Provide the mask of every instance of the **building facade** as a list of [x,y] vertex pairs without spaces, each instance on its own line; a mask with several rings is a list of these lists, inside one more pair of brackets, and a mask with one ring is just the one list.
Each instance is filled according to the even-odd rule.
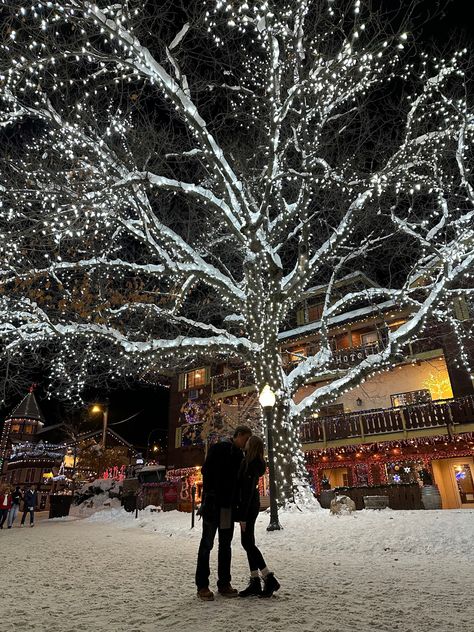
[[[322,480],[333,488],[421,484],[420,471],[430,472],[440,491],[444,508],[474,507],[474,391],[472,377],[459,361],[460,352],[455,335],[448,326],[425,327],[424,333],[411,343],[394,367],[367,380],[306,420],[302,427],[301,438],[310,477],[316,493],[320,494]],[[179,470],[191,472],[203,463],[208,445],[240,423],[259,424],[259,407],[251,370],[246,366],[221,365],[195,367],[175,379],[171,387],[169,430],[169,463]],[[387,301],[379,304],[361,304],[329,321],[333,363],[319,380],[309,382],[298,392],[296,401],[331,381],[334,377],[385,346],[388,330],[397,330],[410,315]],[[317,352],[319,343],[319,331],[325,287],[308,291],[285,330],[280,333],[280,348],[283,366],[288,371],[304,358]],[[359,272],[339,282],[338,294],[376,285]],[[461,297],[456,297],[452,305],[468,327],[472,324],[472,307]],[[473,347],[461,350],[463,354],[474,357]]]

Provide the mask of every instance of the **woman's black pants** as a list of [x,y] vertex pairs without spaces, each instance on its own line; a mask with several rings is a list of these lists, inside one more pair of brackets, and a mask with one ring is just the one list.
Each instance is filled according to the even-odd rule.
[[255,527],[256,517],[249,519],[246,523],[246,527],[245,531],[241,531],[241,544],[247,554],[250,571],[261,570],[267,566],[262,555],[255,543]]

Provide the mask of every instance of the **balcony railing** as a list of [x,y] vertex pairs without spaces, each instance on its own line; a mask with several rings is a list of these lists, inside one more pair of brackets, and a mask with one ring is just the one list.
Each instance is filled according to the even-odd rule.
[[[370,344],[333,350],[333,355],[332,360],[328,365],[328,370],[340,368],[348,368],[354,366],[359,363],[370,355],[377,353],[382,350],[384,346],[381,340]],[[305,358],[301,356],[298,360],[286,362],[284,370],[288,373]],[[311,344],[307,349],[307,356],[315,355],[320,348]]]
[[444,427],[444,432],[448,432],[448,426],[454,426],[467,423],[474,423],[474,396],[465,397],[386,409],[379,409],[309,420],[302,425],[301,433],[302,443],[325,443],[332,441],[353,438],[363,438],[367,436],[403,432],[420,429]]
[[337,368],[354,366],[369,356],[379,352],[383,347],[382,342],[378,341],[369,344],[356,347],[340,349],[333,351],[333,363]]
[[239,389],[250,386],[254,386],[254,379],[252,370],[248,367],[246,367],[229,373],[217,375],[211,378],[211,387],[212,393],[220,393]]

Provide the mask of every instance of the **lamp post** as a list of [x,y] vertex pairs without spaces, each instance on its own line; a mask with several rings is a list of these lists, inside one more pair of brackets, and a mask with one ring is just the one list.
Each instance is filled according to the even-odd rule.
[[278,509],[276,495],[275,467],[274,460],[273,433],[273,410],[276,400],[275,394],[267,383],[259,394],[259,401],[265,415],[267,430],[267,447],[269,475],[270,507],[270,522],[266,531],[281,530],[278,517]]
[[[162,432],[166,433],[168,431],[164,428],[153,428],[149,433],[147,438],[146,457],[147,461],[149,457],[150,447],[150,440],[153,433],[158,432]],[[158,452],[160,451],[160,447],[154,446],[153,447],[153,452]]]
[[94,404],[91,409],[91,412],[95,414],[101,412],[103,416],[103,421],[102,440],[101,444],[103,449],[105,450],[106,444],[106,435],[108,423],[108,403],[105,403],[104,406],[98,404]]
[[[95,414],[98,413],[102,413],[103,419],[102,439],[101,444],[102,452],[105,459],[106,437],[107,428],[108,422],[108,412],[109,414],[108,406],[108,402],[104,402],[106,403],[102,406],[98,404],[94,404],[91,409],[91,412]],[[97,476],[100,476],[101,463],[102,459],[99,459],[98,470]]]

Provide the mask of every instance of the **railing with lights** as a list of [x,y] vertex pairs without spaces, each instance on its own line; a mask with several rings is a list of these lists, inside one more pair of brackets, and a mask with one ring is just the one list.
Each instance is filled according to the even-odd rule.
[[246,367],[231,372],[218,375],[211,378],[211,387],[212,393],[221,393],[234,390],[237,390],[245,387],[254,386],[254,378],[252,370],[248,367]]
[[448,428],[461,424],[474,423],[474,396],[464,397],[385,409],[379,409],[308,420],[302,424],[301,435],[302,443],[326,443],[330,441],[353,438],[363,438],[367,436],[430,428],[445,427],[448,433]]
[[[328,365],[328,370],[339,368],[348,368],[357,364],[369,356],[379,352],[384,348],[384,344],[380,340],[372,343],[355,347],[350,347],[333,350],[332,362]],[[291,359],[299,354],[296,353],[286,352],[287,358],[283,357],[285,371],[288,372],[292,369],[307,357],[314,355],[319,351],[319,346],[315,345],[309,345],[301,354],[297,359]]]

